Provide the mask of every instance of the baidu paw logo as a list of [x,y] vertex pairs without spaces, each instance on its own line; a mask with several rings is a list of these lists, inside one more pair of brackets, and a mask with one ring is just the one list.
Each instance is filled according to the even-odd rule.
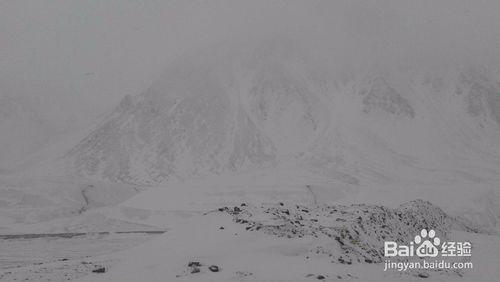
[[426,229],[422,229],[420,235],[415,236],[415,237],[414,241],[416,245],[421,244],[419,245],[421,246],[417,247],[416,252],[417,256],[422,257],[435,257],[438,255],[439,251],[437,247],[435,247],[440,245],[440,240],[436,235],[434,230],[431,230],[427,231]]

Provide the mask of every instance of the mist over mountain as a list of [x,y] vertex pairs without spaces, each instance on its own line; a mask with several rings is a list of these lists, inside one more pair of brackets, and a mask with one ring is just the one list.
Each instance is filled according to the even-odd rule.
[[52,136],[58,132],[55,126],[41,116],[36,106],[26,100],[4,94],[0,94],[0,133],[0,142],[2,145],[0,149],[0,170],[10,168],[22,159],[37,151],[40,147],[45,146]]

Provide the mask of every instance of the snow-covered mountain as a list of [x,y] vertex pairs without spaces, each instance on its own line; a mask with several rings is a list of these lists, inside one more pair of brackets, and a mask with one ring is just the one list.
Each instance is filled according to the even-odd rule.
[[460,177],[468,180],[495,177],[500,165],[500,78],[497,73],[480,68],[465,68],[436,72],[405,68],[380,69],[368,68],[359,72],[337,71],[310,56],[300,48],[291,47],[288,43],[274,43],[233,53],[216,52],[178,61],[168,69],[160,80],[143,93],[135,97],[127,96],[109,117],[65,156],[71,171],[83,176],[137,184],[157,184],[170,179],[293,164],[353,185],[369,180],[378,181],[424,178],[438,171],[443,172],[441,178]]

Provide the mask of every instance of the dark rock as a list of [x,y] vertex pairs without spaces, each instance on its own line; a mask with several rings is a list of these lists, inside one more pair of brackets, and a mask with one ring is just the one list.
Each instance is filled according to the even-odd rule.
[[210,271],[215,272],[219,272],[220,270],[220,268],[219,267],[215,265],[211,265],[209,268]]
[[342,247],[344,244],[344,243],[341,239],[340,237],[336,236],[335,239]]
[[200,267],[201,265],[201,263],[196,261],[193,261],[188,263],[188,267]]
[[423,278],[428,278],[429,276],[429,274],[424,272],[421,273],[420,274],[419,272],[418,277]]
[[235,274],[240,277],[245,277],[252,276],[253,274],[253,273],[245,271],[236,271]]
[[319,275],[315,277],[319,280],[324,280],[326,277],[322,275]]
[[99,267],[91,271],[94,273],[104,273],[106,272],[106,268],[104,267]]
[[365,262],[368,263],[372,263],[374,262],[370,259],[365,259]]
[[219,229],[221,230],[225,229],[222,225]]

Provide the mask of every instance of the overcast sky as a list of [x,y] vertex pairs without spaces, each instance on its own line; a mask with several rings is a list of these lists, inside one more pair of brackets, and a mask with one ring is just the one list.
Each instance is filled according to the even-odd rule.
[[247,37],[256,38],[281,34],[294,39],[323,45],[337,57],[362,60],[409,60],[433,62],[438,58],[498,61],[500,51],[500,1],[471,0],[424,0],[420,1],[388,0],[358,1],[353,0],[331,1],[240,1],[230,0],[226,1],[94,0],[77,1],[71,0],[0,0],[0,94],[21,97],[34,101],[50,119],[91,119],[107,111],[126,94],[137,94],[146,89],[160,74],[172,58],[217,44]]

